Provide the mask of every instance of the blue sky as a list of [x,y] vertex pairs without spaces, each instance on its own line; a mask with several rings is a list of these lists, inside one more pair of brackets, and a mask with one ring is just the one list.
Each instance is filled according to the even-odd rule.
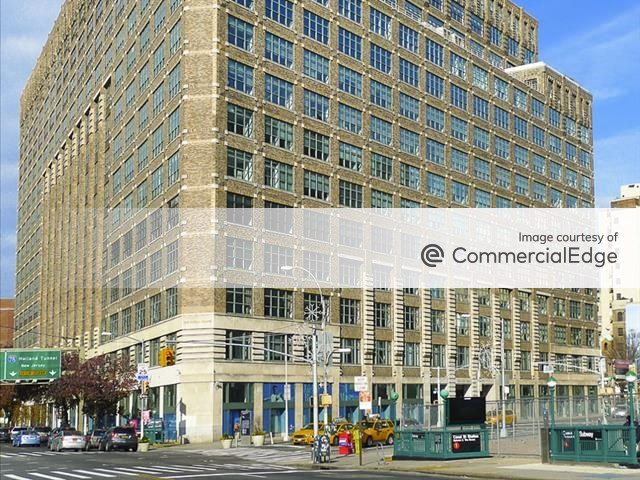
[[[640,3],[635,0],[617,0],[613,2],[574,0],[516,0],[519,4],[540,21],[540,58],[555,68],[575,79],[594,94],[594,126],[596,178],[596,200],[598,206],[607,206],[610,200],[616,197],[621,184],[640,182],[640,68]],[[62,0],[0,0],[0,279],[0,296],[14,296],[15,258],[15,221],[19,132],[19,96],[62,4]]]

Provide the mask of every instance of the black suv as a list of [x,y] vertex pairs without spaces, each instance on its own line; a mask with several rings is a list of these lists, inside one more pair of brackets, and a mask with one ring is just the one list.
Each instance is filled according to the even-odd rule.
[[121,427],[113,427],[107,430],[105,434],[100,439],[98,446],[98,450],[103,451],[108,451],[120,449],[125,450],[137,451],[138,447],[138,439],[134,428],[123,426]]

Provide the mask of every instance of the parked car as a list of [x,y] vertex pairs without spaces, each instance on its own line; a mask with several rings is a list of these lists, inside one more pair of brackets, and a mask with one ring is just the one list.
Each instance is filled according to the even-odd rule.
[[[494,426],[502,423],[503,414],[501,409],[498,414],[496,411],[491,411],[487,413],[485,423],[490,426]],[[506,410],[505,421],[506,425],[513,425],[516,421],[516,417],[515,413],[511,410]]]
[[69,426],[64,426],[66,427],[57,427],[52,430],[51,431],[48,436],[47,443],[47,448],[52,451],[52,445],[55,438],[60,435],[64,431],[73,431],[74,429]]
[[19,426],[15,426],[11,429],[10,434],[10,440],[13,441],[17,434],[27,430],[28,428],[29,427]]
[[48,445],[48,442],[49,436],[52,430],[50,427],[46,426],[38,426],[33,429],[40,435],[40,440],[42,444],[47,443]]
[[10,442],[11,440],[11,431],[7,428],[0,428],[0,442]]
[[358,426],[361,431],[361,443],[369,447],[376,443],[385,443],[391,446],[394,442],[394,426],[392,421],[375,417],[369,417],[369,418],[362,420],[358,423]]
[[104,429],[95,429],[87,434],[85,438],[86,441],[85,450],[98,449],[100,441],[102,437],[106,432]]
[[15,434],[12,444],[14,447],[31,446],[35,447],[39,447],[41,443],[39,434],[33,429],[26,429]]
[[138,447],[138,439],[135,431],[133,427],[123,426],[118,427],[113,427],[107,430],[105,434],[101,438],[98,446],[98,450],[106,452],[119,449],[126,450],[137,451]]
[[[292,443],[295,445],[311,445],[313,442],[313,422],[305,425],[300,429],[296,431],[292,434]],[[324,426],[323,422],[319,422],[318,427],[319,434],[323,434]]]
[[59,431],[50,442],[49,449],[54,450],[59,452],[63,450],[71,449],[78,451],[85,448],[86,442],[84,437],[78,430],[67,430],[69,429]]

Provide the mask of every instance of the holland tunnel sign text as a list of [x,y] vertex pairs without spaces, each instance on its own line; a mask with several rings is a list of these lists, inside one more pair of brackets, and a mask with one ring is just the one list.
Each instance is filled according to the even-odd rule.
[[5,381],[36,381],[56,379],[60,377],[61,369],[61,350],[50,350],[34,349],[22,350],[12,349],[0,351],[0,380]]

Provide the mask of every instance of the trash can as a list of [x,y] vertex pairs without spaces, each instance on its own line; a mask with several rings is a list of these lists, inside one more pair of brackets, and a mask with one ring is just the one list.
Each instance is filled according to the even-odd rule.
[[353,453],[353,437],[351,432],[340,432],[338,438],[339,455],[347,455]]

